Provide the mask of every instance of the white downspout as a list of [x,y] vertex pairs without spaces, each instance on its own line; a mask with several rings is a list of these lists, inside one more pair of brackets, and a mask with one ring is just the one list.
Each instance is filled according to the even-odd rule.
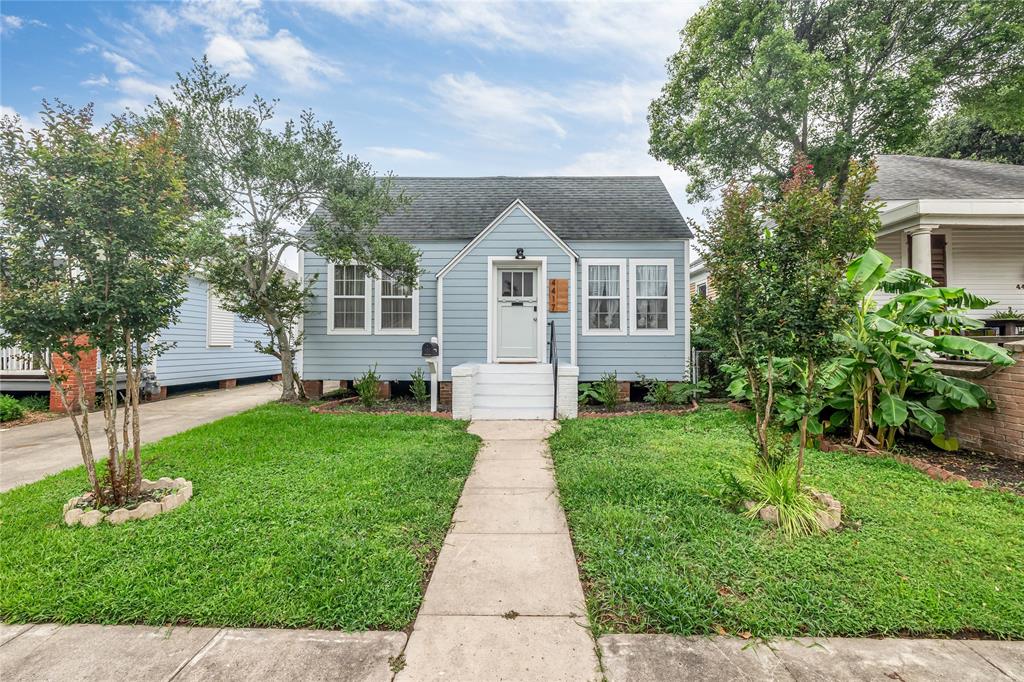
[[571,269],[570,274],[570,355],[571,365],[577,366],[577,337],[576,292],[577,270],[579,263],[578,258],[570,256]]
[[685,304],[684,315],[684,366],[683,377],[684,381],[693,381],[691,349],[691,336],[692,322],[690,288],[690,272],[689,239],[683,239],[683,256],[684,276],[683,280],[684,288],[684,300]]
[[443,275],[437,278],[436,297],[437,295],[436,310],[436,334],[438,341],[439,350],[437,363],[438,369],[439,381],[443,383],[443,378],[444,364],[443,360],[445,349],[443,331]]

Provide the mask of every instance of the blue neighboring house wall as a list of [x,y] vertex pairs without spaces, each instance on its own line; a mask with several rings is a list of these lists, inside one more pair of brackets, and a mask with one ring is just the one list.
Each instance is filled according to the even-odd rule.
[[[676,381],[688,378],[688,230],[674,230],[661,239],[655,229],[633,238],[564,239],[524,200],[517,200],[489,216],[494,220],[468,229],[475,237],[460,239],[428,239],[431,229],[422,229],[420,238],[407,239],[421,254],[420,266],[424,271],[414,303],[418,311],[416,329],[401,333],[383,333],[374,322],[359,331],[333,329],[329,315],[332,267],[321,257],[311,253],[301,255],[301,275],[308,280],[315,278],[313,298],[304,320],[303,378],[311,380],[354,379],[374,365],[383,380],[408,380],[413,370],[425,368],[420,347],[433,336],[441,337],[442,381],[450,381],[452,368],[463,363],[494,362],[494,325],[495,267],[520,263],[544,266],[537,299],[539,326],[551,319],[555,324],[560,363],[578,365],[582,382],[597,379],[607,372],[616,372],[621,381],[634,381],[641,375]],[[653,265],[670,272],[671,294],[667,297],[672,310],[669,328],[654,330],[636,329],[636,268]],[[591,266],[611,266],[619,276],[622,316],[620,329],[590,330],[587,322],[588,298],[584,288]],[[567,312],[548,311],[547,280],[568,279],[572,304]],[[369,280],[364,295],[368,320],[376,321],[380,280]],[[595,237],[629,235],[631,230],[596,230]],[[523,249],[524,260],[515,260],[517,249]]]
[[265,332],[260,325],[243,321],[233,314],[226,313],[230,318],[230,344],[225,333],[228,316],[218,317],[220,338],[211,338],[211,298],[207,283],[200,278],[190,277],[186,298],[179,311],[179,320],[160,334],[160,341],[174,345],[157,358],[155,368],[158,381],[163,386],[176,386],[231,379],[240,379],[274,375],[280,372],[280,363],[275,357],[255,351],[252,341],[265,338]]

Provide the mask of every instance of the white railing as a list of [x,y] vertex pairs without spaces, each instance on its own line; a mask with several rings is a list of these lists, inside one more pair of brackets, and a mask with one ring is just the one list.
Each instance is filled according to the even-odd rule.
[[[44,376],[44,366],[37,365],[34,361],[31,354],[24,352],[19,347],[1,347],[0,352],[0,374],[18,376]],[[49,353],[47,352],[43,359],[44,363],[49,363]]]

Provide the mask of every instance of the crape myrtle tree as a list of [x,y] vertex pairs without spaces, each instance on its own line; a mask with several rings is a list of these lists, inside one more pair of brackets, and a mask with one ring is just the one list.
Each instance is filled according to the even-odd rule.
[[[874,167],[854,164],[845,188],[837,193],[829,182],[820,188],[811,164],[802,159],[791,170],[791,177],[782,184],[780,200],[768,200],[758,187],[731,185],[724,194],[722,204],[706,227],[696,226],[701,252],[716,289],[716,298],[703,298],[695,305],[695,321],[718,349],[719,357],[740,370],[749,388],[754,414],[754,437],[758,458],[764,467],[777,470],[787,460],[787,451],[773,436],[773,421],[783,398],[799,414],[800,436],[794,484],[799,489],[810,416],[821,408],[823,378],[821,368],[842,351],[837,333],[853,311],[860,291],[844,279],[849,258],[871,246],[878,226],[877,207],[865,197],[874,176]],[[794,367],[799,378],[797,395],[782,395],[782,362],[787,364],[786,385]]]
[[908,148],[918,140],[934,110],[957,103],[982,107],[994,124],[1018,120],[1024,87],[1024,2],[1012,0],[712,0],[684,26],[681,49],[668,61],[668,81],[649,109],[651,154],[691,176],[688,192],[697,199],[708,199],[716,188],[735,178],[752,181],[776,197],[793,159],[802,154],[814,165],[820,183],[834,177],[833,190],[841,192],[847,180],[850,159],[866,160],[874,154]]
[[210,237],[203,266],[210,282],[229,310],[265,326],[268,338],[256,348],[280,359],[284,401],[304,397],[294,360],[303,340],[297,327],[314,284],[286,278],[280,266],[288,252],[313,252],[335,262],[356,261],[372,272],[385,272],[403,285],[416,286],[418,252],[406,243],[374,232],[381,217],[393,213],[408,201],[402,194],[394,191],[390,177],[376,177],[369,165],[342,151],[342,143],[333,122],[319,122],[311,111],[304,111],[298,120],[276,121],[275,102],[255,96],[247,104],[241,101],[246,89],[230,82],[228,75],[216,72],[204,56],[188,73],[180,74],[169,99],[157,101],[151,111],[180,122],[179,150],[186,160],[189,194],[194,205],[203,209],[217,228]]
[[[4,117],[0,129],[2,221],[0,225],[0,343],[17,346],[34,357],[60,395],[74,427],[97,506],[120,505],[139,495],[141,482],[139,402],[143,368],[162,349],[157,333],[173,321],[186,289],[191,231],[185,193],[183,160],[174,151],[178,129],[172,121],[152,122],[143,129],[118,116],[100,127],[95,124],[91,106],[77,111],[67,105],[43,103],[41,129],[25,130],[18,118]],[[97,471],[97,447],[89,437],[89,418],[93,399],[82,364],[85,356],[97,350],[100,357],[95,386],[100,389],[105,436],[106,472]],[[45,360],[47,353],[63,356],[67,370]],[[120,411],[118,384],[122,376],[124,384]]]

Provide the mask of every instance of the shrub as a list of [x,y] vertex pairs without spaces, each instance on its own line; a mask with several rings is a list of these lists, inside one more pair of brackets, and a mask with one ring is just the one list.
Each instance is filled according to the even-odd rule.
[[798,475],[798,463],[792,459],[777,467],[765,466],[757,462],[752,462],[747,473],[738,477],[730,472],[731,486],[734,490],[741,491],[744,501],[749,501],[753,504],[743,513],[750,518],[757,518],[761,510],[769,506],[775,507],[778,515],[778,526],[782,535],[793,537],[821,531],[817,514],[818,506],[807,490],[800,485]]
[[600,404],[609,409],[615,408],[619,404],[618,381],[616,372],[604,373],[600,380],[596,382],[584,383],[579,385],[579,404],[585,404],[591,402]]
[[44,412],[49,410],[49,399],[47,396],[35,395],[29,395],[19,399],[20,404],[26,411],[33,412]]
[[4,394],[0,394],[0,422],[12,421],[23,417],[25,410],[22,404],[12,396]]
[[430,398],[430,392],[428,388],[422,368],[417,368],[411,375],[412,381],[410,391],[416,403],[423,405],[429,402]]
[[650,378],[640,375],[639,381],[648,390],[644,397],[645,402],[656,404],[686,404],[696,400],[710,389],[710,383],[704,380],[694,383],[680,382],[670,385],[666,382],[655,378]]
[[373,408],[378,402],[380,378],[376,371],[376,365],[374,365],[355,382],[354,387],[361,403],[367,408]]

